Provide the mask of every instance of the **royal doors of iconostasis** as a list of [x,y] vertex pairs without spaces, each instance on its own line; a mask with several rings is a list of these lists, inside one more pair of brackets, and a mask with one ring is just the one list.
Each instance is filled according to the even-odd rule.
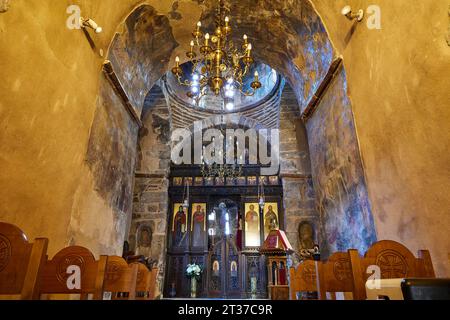
[[253,186],[230,188],[208,188],[191,186],[189,207],[183,206],[183,187],[172,186],[169,190],[170,202],[169,228],[167,243],[168,248],[166,264],[164,297],[173,298],[188,298],[190,294],[190,281],[186,276],[187,265],[194,263],[204,268],[197,290],[197,298],[267,298],[267,272],[264,257],[259,254],[258,250],[272,227],[284,227],[284,223],[282,211],[282,190],[281,185],[273,185],[266,188],[266,204],[263,209],[258,206],[258,188]]
[[239,227],[239,209],[238,205],[235,201],[228,199],[220,199],[214,203],[213,208],[208,217],[209,226],[208,230],[209,240],[209,251],[207,263],[208,293],[209,297],[233,298],[237,298],[241,296],[242,288],[242,278],[241,265],[239,253],[241,248],[240,240],[242,231]]

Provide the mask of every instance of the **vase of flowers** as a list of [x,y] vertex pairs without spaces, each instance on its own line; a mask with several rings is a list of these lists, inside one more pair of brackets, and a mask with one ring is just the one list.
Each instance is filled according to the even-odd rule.
[[196,298],[197,294],[197,283],[200,279],[202,272],[203,272],[202,267],[196,264],[189,264],[187,267],[186,271],[186,275],[191,281],[191,298]]

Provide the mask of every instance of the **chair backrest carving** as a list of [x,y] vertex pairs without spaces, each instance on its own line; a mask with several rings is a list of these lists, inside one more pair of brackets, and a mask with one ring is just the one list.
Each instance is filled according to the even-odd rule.
[[371,275],[367,271],[370,266],[375,266],[379,267],[381,279],[390,279],[414,277],[428,277],[435,278],[434,270],[429,252],[426,250],[419,251],[419,256],[417,259],[410,250],[403,245],[397,242],[389,240],[384,240],[375,243],[369,248],[363,257],[360,256],[357,250],[349,250],[349,254],[351,262],[353,283],[355,291],[355,299],[366,299],[365,283]]
[[23,231],[11,224],[0,222],[0,296],[16,296],[21,299],[27,300],[39,298],[38,288],[40,276],[45,259],[48,243],[48,239],[43,238],[35,239],[34,243],[29,243],[27,238]]
[[321,288],[321,296],[324,300],[327,292],[331,293],[342,292],[353,292],[354,288],[353,287],[352,275],[350,258],[348,252],[337,252],[330,256],[328,260],[322,263],[320,284]]
[[[99,260],[96,260],[93,254],[86,248],[78,246],[72,246],[63,249],[56,254],[53,259],[46,262],[44,267],[40,289],[40,294],[81,294],[83,299],[89,294],[93,294],[93,299],[98,300],[102,300],[102,291],[107,260],[107,256],[101,256]],[[70,274],[68,268],[71,266],[78,266],[80,271],[81,285],[80,289],[69,287],[68,282]]]
[[291,300],[297,300],[297,293],[302,292],[317,292],[317,277],[315,261],[311,260],[305,260],[299,264],[297,268],[290,268],[290,282]]

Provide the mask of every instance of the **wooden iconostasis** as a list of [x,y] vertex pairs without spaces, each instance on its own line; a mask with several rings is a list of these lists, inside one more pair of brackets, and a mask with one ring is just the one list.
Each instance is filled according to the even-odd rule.
[[[246,175],[235,179],[205,178],[179,170],[174,170],[169,191],[170,202],[167,247],[166,274],[164,295],[168,297],[185,298],[190,296],[190,284],[185,272],[188,264],[196,263],[204,269],[198,288],[197,296],[215,298],[250,298],[253,294],[260,298],[267,298],[267,274],[264,258],[257,252],[272,228],[285,229],[281,182],[278,176],[261,177],[250,171]],[[265,206],[261,209],[258,203],[258,185],[264,180]],[[189,207],[182,206],[186,194],[186,182],[189,186]]]

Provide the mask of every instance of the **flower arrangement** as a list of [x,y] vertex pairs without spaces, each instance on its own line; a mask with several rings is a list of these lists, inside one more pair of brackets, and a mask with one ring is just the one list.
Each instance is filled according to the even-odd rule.
[[189,278],[194,278],[197,280],[199,280],[203,271],[201,266],[198,265],[194,263],[195,264],[189,264],[187,267],[186,272],[186,276]]

